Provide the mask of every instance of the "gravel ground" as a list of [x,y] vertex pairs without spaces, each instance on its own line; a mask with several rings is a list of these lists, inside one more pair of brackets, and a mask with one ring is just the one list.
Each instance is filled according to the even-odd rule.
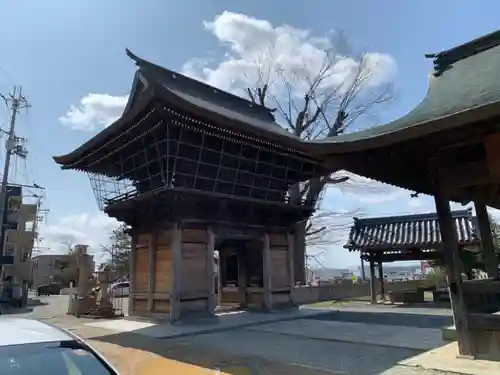
[[421,352],[417,350],[385,347],[370,345],[338,342],[312,339],[301,337],[294,337],[250,330],[242,329],[238,330],[196,336],[178,341],[199,347],[209,346],[227,353],[257,357],[284,363],[292,363],[302,366],[318,368],[330,372],[354,375],[377,375],[394,366],[400,361]]

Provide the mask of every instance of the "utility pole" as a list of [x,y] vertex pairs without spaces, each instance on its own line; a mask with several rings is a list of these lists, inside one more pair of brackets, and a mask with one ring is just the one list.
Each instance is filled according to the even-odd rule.
[[9,127],[8,131],[3,130],[1,131],[7,134],[7,139],[5,144],[6,152],[4,168],[0,190],[0,229],[1,233],[0,254],[0,273],[1,277],[0,282],[0,286],[3,285],[4,273],[3,257],[4,253],[4,249],[5,231],[4,224],[7,206],[7,192],[10,164],[12,155],[16,155],[25,158],[27,155],[27,151],[21,144],[23,139],[15,136],[16,119],[20,109],[29,108],[30,105],[25,97],[23,96],[21,87],[14,87],[13,92],[7,95],[0,94],[0,96],[5,102],[8,107],[10,103],[10,110],[11,114]]

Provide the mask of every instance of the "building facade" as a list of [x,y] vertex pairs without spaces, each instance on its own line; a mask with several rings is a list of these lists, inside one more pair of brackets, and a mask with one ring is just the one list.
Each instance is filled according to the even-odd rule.
[[[76,283],[77,271],[76,257],[71,254],[44,254],[42,255],[38,255],[32,258],[32,275],[31,277],[34,287],[49,284],[53,282],[63,284],[63,286],[69,286],[69,282],[72,281]],[[92,255],[88,255],[87,257],[89,264],[89,269],[94,269],[94,260]]]
[[28,283],[31,278],[31,257],[36,236],[36,227],[35,223],[37,214],[38,204],[29,204],[23,203],[22,196],[22,188],[18,186],[9,186],[7,192],[8,196],[6,206],[4,222],[3,245],[3,255],[2,259],[4,266],[4,277],[11,276],[14,282],[18,284]]

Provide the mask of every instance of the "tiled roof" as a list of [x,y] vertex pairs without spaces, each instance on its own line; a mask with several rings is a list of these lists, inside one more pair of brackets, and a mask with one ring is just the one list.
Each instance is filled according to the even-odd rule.
[[[437,247],[441,244],[441,237],[436,213],[427,213],[425,214],[360,219],[354,218],[354,224],[351,229],[348,241],[344,247],[351,251],[362,250],[414,249],[433,249]],[[452,214],[459,244],[462,245],[472,245],[478,243],[478,239],[476,227],[476,219],[472,214],[471,210],[463,210],[459,211],[453,211]]]
[[[397,139],[401,141],[403,136],[419,137],[425,134],[435,133],[439,128],[435,126],[434,121],[500,101],[500,76],[499,72],[500,52],[500,30],[445,51],[427,56],[434,58],[434,71],[429,80],[429,88],[425,97],[412,111],[390,123],[311,142],[316,143],[317,149],[323,149],[326,155],[341,149],[330,145],[347,144],[387,136],[391,143]],[[459,126],[455,120],[452,126]]]

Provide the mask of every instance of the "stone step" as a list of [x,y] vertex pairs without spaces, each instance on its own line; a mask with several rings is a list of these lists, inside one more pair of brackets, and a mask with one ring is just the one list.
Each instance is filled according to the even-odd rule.
[[443,341],[447,341],[449,342],[453,341],[457,341],[457,335],[456,330],[454,325],[445,327],[441,328],[442,336]]

